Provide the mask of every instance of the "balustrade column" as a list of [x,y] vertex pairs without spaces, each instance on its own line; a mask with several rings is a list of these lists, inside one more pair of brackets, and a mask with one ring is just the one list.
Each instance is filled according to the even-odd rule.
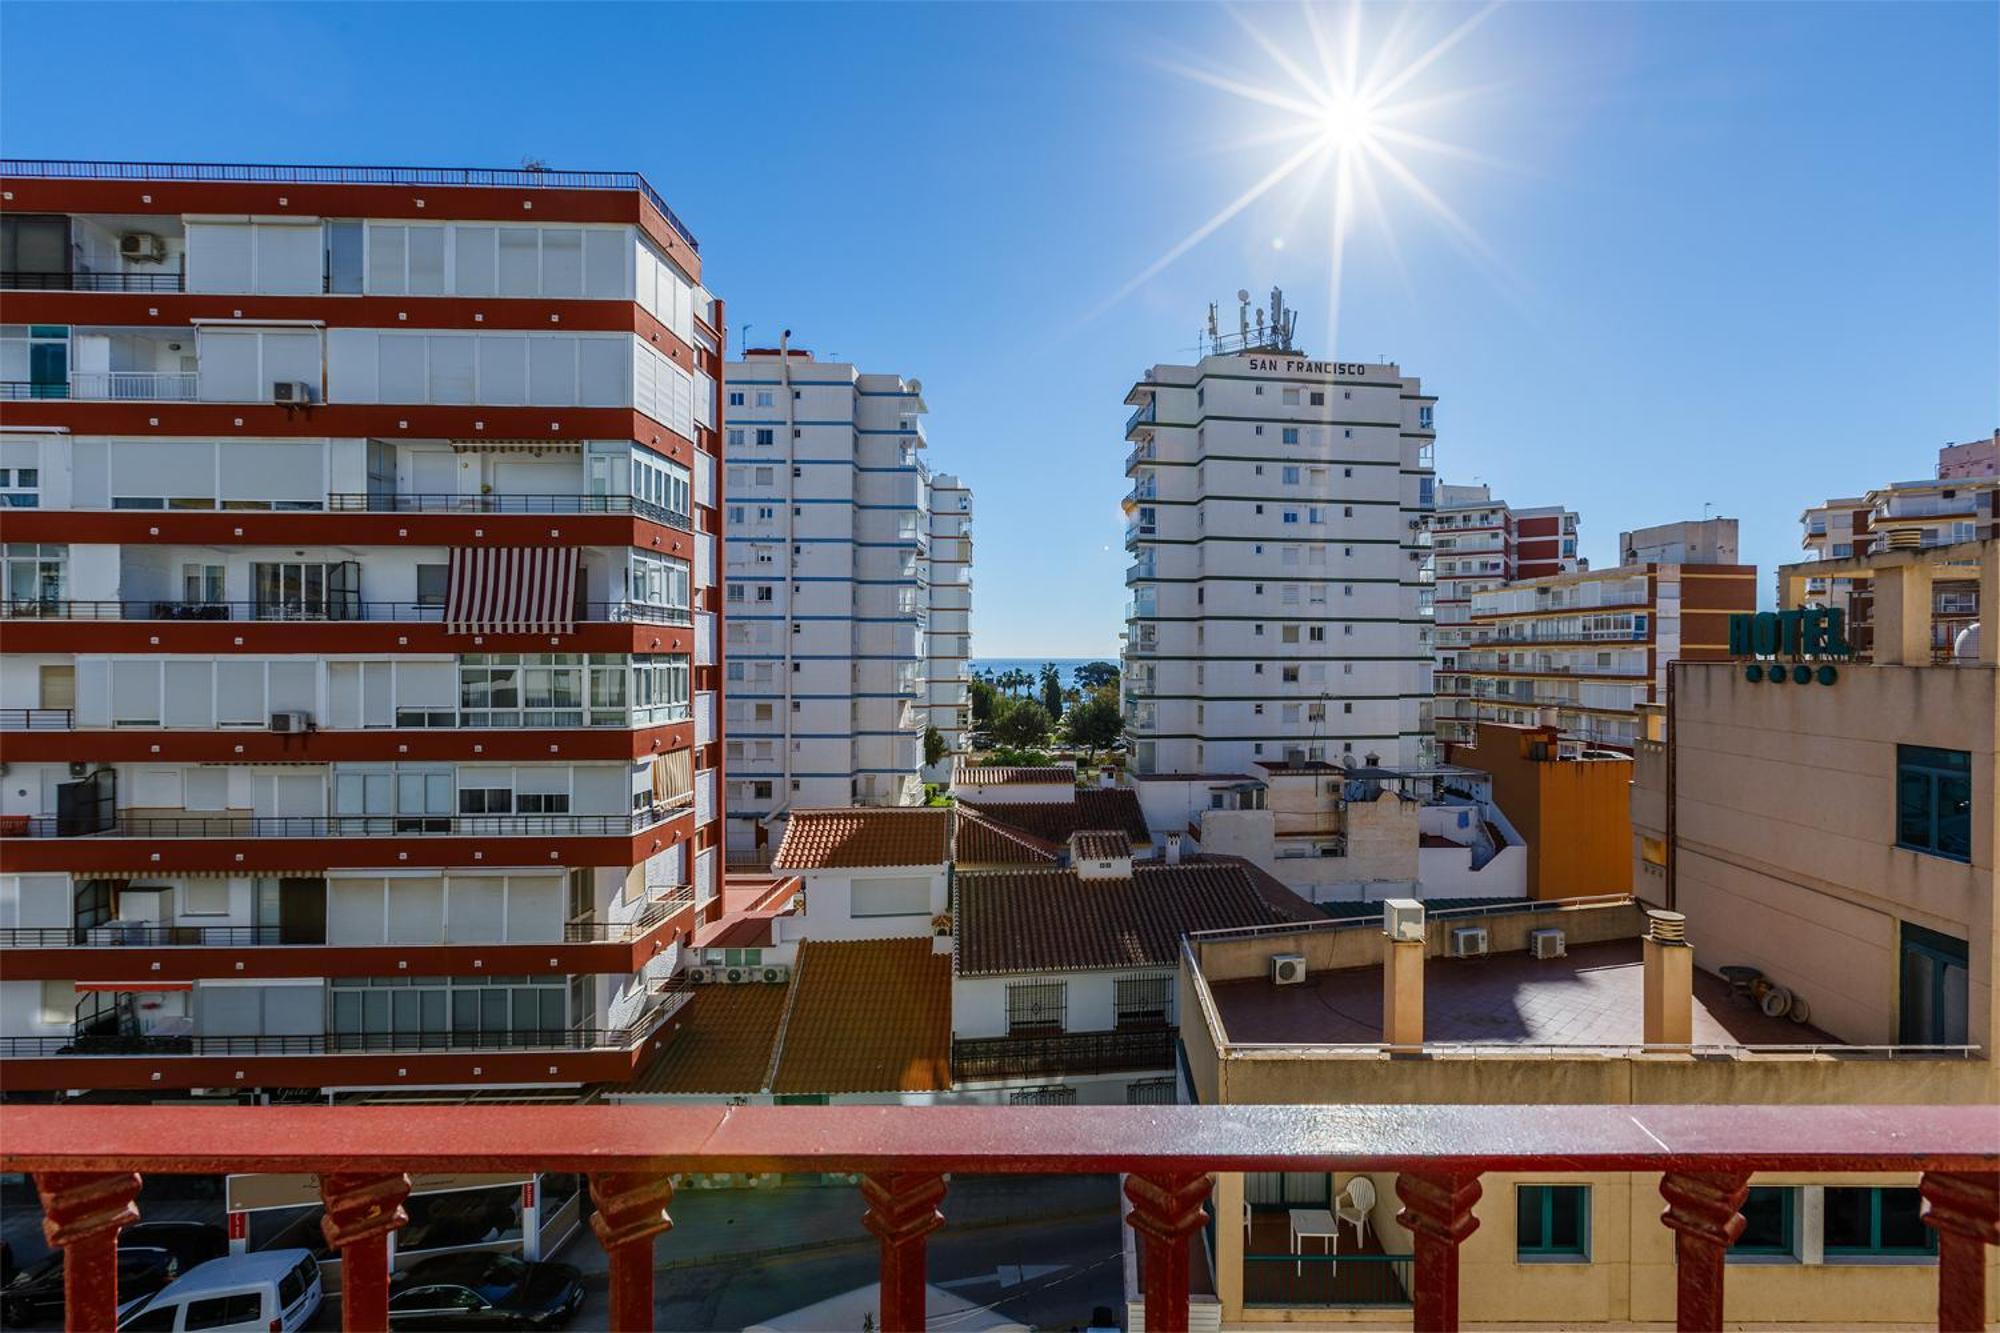
[[1145,1326],[1149,1333],[1187,1333],[1189,1326],[1189,1239],[1207,1221],[1204,1206],[1212,1185],[1207,1173],[1171,1173],[1159,1175],[1130,1175],[1123,1190],[1133,1206],[1126,1219],[1141,1239],[1144,1276]]
[[142,1181],[137,1173],[46,1172],[34,1176],[44,1215],[43,1230],[48,1243],[64,1253],[65,1325],[71,1329],[110,1329],[116,1327],[118,1302],[116,1244],[118,1231],[139,1218],[135,1203]]
[[2000,1172],[1947,1173],[1931,1172],[1922,1176],[1919,1189],[1928,1206],[1923,1221],[1937,1232],[1939,1254],[1938,1328],[1945,1333],[1958,1333],[1986,1328],[1986,1245],[2000,1245]]
[[343,1333],[388,1333],[389,1236],[410,1220],[403,1205],[411,1188],[407,1174],[332,1173],[320,1176],[320,1191],[325,1210],[320,1227],[327,1242],[339,1250],[341,1258],[341,1311]]
[[1662,1222],[1676,1233],[1677,1328],[1681,1330],[1709,1330],[1721,1328],[1724,1312],[1725,1254],[1746,1226],[1739,1209],[1747,1197],[1749,1172],[1666,1172],[1659,1187],[1669,1206],[1662,1212]]
[[1397,1176],[1396,1192],[1403,1205],[1396,1219],[1412,1232],[1415,1261],[1413,1301],[1413,1327],[1420,1333],[1455,1333],[1459,1319],[1459,1247],[1480,1225],[1472,1210],[1482,1193],[1478,1172],[1468,1171],[1421,1173],[1405,1171]]
[[868,1206],[863,1219],[865,1227],[880,1239],[880,1327],[884,1333],[921,1333],[926,1324],[926,1237],[945,1221],[937,1206],[948,1189],[941,1175],[913,1171],[865,1175],[861,1187]]
[[610,1261],[610,1328],[626,1333],[652,1329],[654,1312],[653,1277],[654,1269],[653,1238],[671,1229],[673,1222],[667,1211],[674,1193],[670,1180],[662,1175],[612,1172],[590,1176],[590,1195],[596,1210],[590,1222]]

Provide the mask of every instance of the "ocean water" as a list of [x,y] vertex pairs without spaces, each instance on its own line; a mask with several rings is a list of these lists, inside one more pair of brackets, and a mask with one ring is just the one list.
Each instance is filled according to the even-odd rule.
[[975,674],[1002,673],[1016,669],[1026,671],[1039,677],[1040,668],[1051,661],[1057,668],[1062,686],[1067,689],[1075,684],[1075,670],[1091,661],[1107,661],[1116,667],[1118,660],[1115,654],[1101,658],[1051,658],[1037,659],[1015,658],[975,658],[969,663]]

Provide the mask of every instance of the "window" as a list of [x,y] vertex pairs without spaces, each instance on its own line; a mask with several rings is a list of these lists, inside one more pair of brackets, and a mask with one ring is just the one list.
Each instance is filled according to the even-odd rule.
[[1300,401],[1301,390],[1296,387],[1287,387],[1282,390],[1282,402],[1287,405],[1297,405]]
[[1309,399],[1309,405],[1316,406],[1323,406],[1326,401],[1326,396],[1324,391],[1311,391]]
[[1922,1256],[1936,1254],[1936,1232],[1922,1222],[1919,1191],[1915,1188],[1827,1187],[1824,1192],[1824,1252],[1828,1257],[1886,1255]]
[[1962,861],[1971,860],[1971,765],[1969,752],[1900,744],[1897,748],[1897,846]]
[[774,396],[771,390],[757,390],[755,394],[755,406],[760,407],[770,407],[774,405]]
[[416,605],[441,607],[446,604],[449,581],[449,564],[421,564],[416,566]]
[[39,508],[39,469],[32,466],[12,469],[0,469],[0,506],[15,508]]
[[1727,1253],[1731,1258],[1755,1256],[1797,1256],[1797,1189],[1788,1187],[1755,1186],[1750,1189],[1740,1212],[1745,1220],[1745,1229]]
[[744,406],[745,402],[745,394],[741,391],[729,391],[727,401],[728,405],[734,407]]
[[1115,1026],[1120,1029],[1133,1028],[1162,1028],[1168,1024],[1174,979],[1168,976],[1117,979],[1114,984]]
[[1298,427],[1285,427],[1282,431],[1282,443],[1294,446],[1300,442],[1300,433]]
[[1014,982],[1007,986],[1007,1012],[1008,1032],[1010,1036],[1060,1034],[1066,1030],[1066,982]]
[[244,1324],[255,1324],[261,1320],[262,1310],[261,1293],[250,1292],[188,1302],[183,1328],[190,1330],[224,1328]]
[[754,443],[759,446],[769,446],[775,443],[775,431],[770,428],[758,428],[755,432]]
[[1589,1187],[1573,1185],[1521,1185],[1517,1187],[1517,1258],[1523,1262],[1589,1259]]
[[1908,1045],[1960,1045],[1969,1042],[1969,953],[1968,942],[1905,922],[1901,926],[1899,1040]]

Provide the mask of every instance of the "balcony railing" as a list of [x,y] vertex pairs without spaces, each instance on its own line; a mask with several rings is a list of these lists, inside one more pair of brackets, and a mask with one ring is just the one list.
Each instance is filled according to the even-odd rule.
[[66,731],[74,728],[74,710],[66,708],[0,708],[0,732],[37,730],[44,731]]
[[[1986,1247],[2000,1230],[2000,1120],[1985,1106],[1686,1105],[1219,1107],[598,1106],[178,1107],[0,1105],[0,1170],[34,1174],[50,1241],[65,1252],[66,1319],[71,1330],[111,1328],[117,1321],[116,1233],[135,1219],[143,1174],[280,1173],[318,1178],[329,1241],[342,1252],[342,1327],[353,1330],[388,1327],[388,1237],[401,1226],[412,1172],[570,1172],[590,1175],[594,1233],[609,1255],[610,1328],[653,1328],[655,1243],[670,1228],[674,1173],[858,1174],[869,1227],[881,1240],[879,1329],[907,1333],[925,1328],[926,1236],[944,1223],[949,1174],[1121,1173],[1142,1260],[1146,1329],[1187,1329],[1191,1240],[1208,1222],[1212,1172],[1392,1173],[1413,1240],[1408,1288],[1416,1330],[1457,1329],[1460,1243],[1477,1229],[1482,1173],[1580,1172],[1657,1174],[1676,1251],[1673,1275],[1680,1328],[1724,1327],[1728,1246],[1738,1232],[1752,1173],[1920,1172],[1926,1224],[1938,1233],[1938,1326],[1977,1330],[1985,1319]],[[1505,1194],[1485,1207],[1513,1207]]]
[[195,401],[198,397],[198,376],[191,372],[109,371],[72,373],[66,381],[0,381],[0,400],[30,400],[53,399],[157,401]]
[[335,512],[518,514],[630,514],[691,531],[692,516],[637,497],[618,495],[555,494],[478,494],[401,492],[389,494],[333,493],[328,496],[328,510]]
[[[0,599],[0,619],[124,620],[129,621],[372,621],[443,622],[446,608],[438,602],[372,601],[329,595],[318,598],[278,601],[195,601],[138,598],[116,599],[18,598]],[[587,623],[632,623],[688,625],[692,619],[690,610],[624,601],[577,603],[576,620]]]
[[[442,1052],[473,1050],[553,1050],[592,1051],[628,1049],[649,1035],[657,1024],[650,1013],[646,1022],[628,1027],[586,1027],[494,1031],[426,1031],[403,1033],[341,1033],[231,1036],[110,1034],[0,1038],[0,1060],[59,1057],[258,1056],[282,1056]],[[133,990],[143,992],[144,982],[137,982]]]
[[106,292],[135,292],[164,293],[181,292],[184,288],[184,275],[177,271],[135,272],[28,271],[0,271],[0,289]]
[[103,824],[54,816],[0,816],[0,835],[16,837],[207,838],[311,838],[437,836],[468,837],[578,837],[631,836],[692,809],[692,799],[675,805],[659,806],[625,815],[583,814],[250,816],[215,815],[159,816],[121,815]]
[[1174,1029],[1162,1028],[962,1039],[953,1043],[953,1072],[955,1081],[1096,1074],[1141,1070],[1168,1070],[1174,1066]]

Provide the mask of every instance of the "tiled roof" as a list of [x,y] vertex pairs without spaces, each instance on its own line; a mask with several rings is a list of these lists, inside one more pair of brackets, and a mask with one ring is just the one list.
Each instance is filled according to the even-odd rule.
[[1094,861],[1113,860],[1130,857],[1132,849],[1129,836],[1121,830],[1081,830],[1071,836],[1071,849],[1077,859]]
[[673,1039],[651,1063],[641,1068],[632,1082],[618,1091],[640,1093],[725,1095],[756,1092],[762,1090],[790,986],[760,983],[732,985],[710,984],[695,988],[687,1004],[671,1021]]
[[1075,783],[1076,771],[1074,765],[1028,766],[963,766],[953,772],[953,783],[982,786]]
[[1290,919],[1269,903],[1246,863],[1232,859],[1207,858],[1176,866],[1137,862],[1132,878],[1083,881],[1070,869],[966,872],[957,877],[958,920],[957,967],[961,975],[1002,974],[1038,971],[1174,965],[1182,936],[1195,931],[1257,925]]
[[999,865],[1055,865],[1062,848],[1058,844],[992,820],[968,805],[960,805],[956,812],[953,859],[958,866]]
[[854,867],[900,867],[942,865],[948,860],[951,810],[941,807],[870,807],[796,810],[791,814],[783,841],[773,861],[774,867],[790,870]]
[[951,958],[934,950],[930,937],[801,943],[794,975],[795,995],[771,1092],[778,1094],[823,1094],[938,1091],[951,1087]]
[[1031,802],[961,801],[961,808],[975,810],[981,815],[1055,844],[1065,843],[1071,833],[1083,830],[1124,829],[1135,843],[1148,843],[1151,837],[1135,791],[1122,788],[1080,788],[1070,801]]
[[743,913],[727,917],[717,922],[704,924],[697,930],[694,941],[696,947],[740,948],[753,947],[769,947],[774,943],[773,932],[774,913]]

